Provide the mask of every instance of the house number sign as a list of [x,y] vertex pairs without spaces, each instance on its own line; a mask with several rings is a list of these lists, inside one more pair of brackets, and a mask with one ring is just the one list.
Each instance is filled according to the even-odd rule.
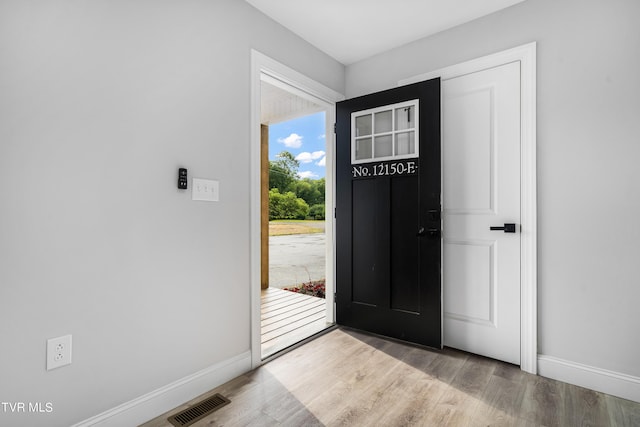
[[373,164],[352,165],[352,178],[356,179],[359,178],[364,178],[388,176],[413,175],[417,173],[418,169],[418,162],[414,160],[406,160],[404,161],[399,161],[375,163]]

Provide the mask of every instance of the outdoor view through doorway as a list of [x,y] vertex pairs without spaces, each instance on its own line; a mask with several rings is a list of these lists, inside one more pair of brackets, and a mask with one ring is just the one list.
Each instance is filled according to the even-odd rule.
[[268,357],[324,329],[331,323],[328,319],[325,300],[326,264],[325,204],[326,186],[326,112],[320,111],[263,126],[263,138],[267,137],[268,144],[267,159],[263,159],[263,168],[268,167],[268,246],[262,248],[268,252],[268,272],[263,267],[263,275],[268,274],[268,278],[263,277],[261,301],[261,336],[262,358]]

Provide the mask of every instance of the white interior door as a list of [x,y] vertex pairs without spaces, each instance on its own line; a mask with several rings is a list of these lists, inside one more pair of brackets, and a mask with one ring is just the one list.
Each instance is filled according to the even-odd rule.
[[[443,231],[444,345],[520,365],[520,139],[520,62],[516,61],[504,65],[442,81],[443,135],[442,153],[443,171]],[[516,225],[514,234],[489,229],[510,222]]]

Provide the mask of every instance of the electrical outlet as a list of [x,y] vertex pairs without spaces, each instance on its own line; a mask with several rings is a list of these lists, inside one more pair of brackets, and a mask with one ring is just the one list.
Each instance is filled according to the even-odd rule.
[[66,365],[71,364],[72,358],[72,335],[67,335],[47,340],[47,370],[51,370]]

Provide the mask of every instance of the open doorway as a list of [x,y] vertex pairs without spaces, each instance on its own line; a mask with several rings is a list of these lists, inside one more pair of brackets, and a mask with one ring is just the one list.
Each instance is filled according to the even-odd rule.
[[333,325],[332,302],[327,301],[327,289],[332,289],[332,262],[327,262],[327,255],[333,256],[332,232],[327,227],[327,180],[332,174],[327,172],[327,147],[328,107],[306,97],[302,97],[286,84],[265,77],[261,81],[261,279],[260,330],[261,358],[266,358]]
[[335,112],[335,103],[345,99],[343,95],[316,81],[253,49],[251,55],[252,70],[251,75],[251,143],[250,147],[251,161],[251,213],[250,217],[251,241],[250,281],[251,331],[251,364],[253,369],[264,363],[261,348],[261,261],[263,252],[261,235],[263,218],[261,190],[268,188],[260,184],[263,180],[261,163],[268,160],[268,155],[261,156],[261,136],[269,131],[261,123],[268,123],[264,116],[267,109],[262,106],[270,100],[266,93],[263,100],[263,82],[295,97],[291,100],[305,101],[320,106],[325,113],[326,156],[325,217],[326,280],[325,289],[325,305],[327,322],[335,323],[334,290],[334,280],[335,250],[334,237],[335,231],[334,222],[335,164],[334,159],[335,139],[334,134]]

